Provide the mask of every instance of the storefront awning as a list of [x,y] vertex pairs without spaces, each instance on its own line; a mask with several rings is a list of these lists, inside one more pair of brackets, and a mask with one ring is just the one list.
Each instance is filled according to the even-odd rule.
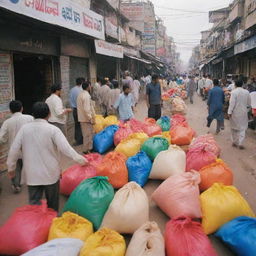
[[122,59],[124,54],[123,53],[123,47],[119,45],[110,43],[102,40],[94,40],[95,44],[96,53],[99,54]]
[[125,56],[127,56],[129,58],[134,59],[138,61],[142,62],[146,64],[150,64],[153,62],[143,59],[144,58],[140,58],[133,56],[125,54]]

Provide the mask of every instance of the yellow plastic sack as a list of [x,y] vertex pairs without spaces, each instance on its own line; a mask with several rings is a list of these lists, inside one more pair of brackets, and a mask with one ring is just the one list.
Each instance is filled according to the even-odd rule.
[[138,133],[134,133],[128,136],[127,139],[136,139],[140,140],[141,144],[141,145],[149,138],[147,134],[142,132]]
[[221,226],[235,218],[242,216],[255,217],[254,213],[247,202],[242,196],[237,189],[233,186],[226,186],[219,183],[214,183],[211,187],[200,195],[201,205],[203,218],[202,219],[202,226],[206,234],[210,234],[214,232],[221,227]]
[[104,128],[104,124],[105,120],[103,116],[101,115],[96,115],[95,118],[94,132],[97,133],[101,132]]
[[153,137],[159,137],[164,138],[168,140],[169,144],[171,144],[171,136],[169,131],[165,131],[164,133],[163,131],[161,135],[156,135]]
[[118,144],[118,145],[115,149],[116,152],[122,153],[128,158],[135,155],[140,151],[141,145],[141,141],[138,139],[124,139],[126,140],[122,140],[122,142]]
[[74,213],[70,212],[66,212],[60,217],[54,218],[54,219],[51,226],[48,237],[48,240],[50,240],[58,238],[74,238],[79,239],[83,241],[86,241],[89,236],[93,233],[93,226],[91,222],[84,218]]
[[104,128],[112,125],[118,125],[119,123],[119,122],[116,116],[114,115],[109,115],[111,116],[107,116],[104,121]]
[[106,228],[103,228],[98,231],[90,236],[83,247],[80,252],[80,256],[125,256],[126,246],[124,238],[118,233],[110,229]]

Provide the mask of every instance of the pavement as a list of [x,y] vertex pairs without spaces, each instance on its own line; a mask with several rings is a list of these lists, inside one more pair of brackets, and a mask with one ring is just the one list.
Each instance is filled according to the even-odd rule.
[[[241,150],[231,147],[229,120],[225,120],[225,130],[218,135],[214,135],[216,140],[222,149],[221,158],[227,163],[234,173],[234,184],[249,203],[254,211],[256,213],[256,202],[255,198],[256,192],[256,134],[252,131],[248,129],[245,144],[246,150]],[[20,194],[13,194],[11,190],[10,183],[5,174],[2,174],[0,178],[0,186],[2,189],[0,193],[0,225],[2,225],[8,218],[16,207],[24,206],[28,203],[27,190],[25,186]],[[209,130],[206,126],[207,109],[206,104],[196,94],[194,104],[187,103],[188,105],[188,112],[187,117],[190,125],[197,133],[197,135],[201,135],[206,134]],[[169,219],[150,199],[150,220],[156,221],[163,233],[166,223]],[[213,236],[209,236],[213,245],[216,249],[219,256],[229,256],[233,255],[228,248]],[[145,102],[141,99],[136,109],[135,115],[137,119],[142,120],[147,116],[147,110]],[[155,189],[160,185],[161,181],[149,181],[144,188],[149,198]],[[67,159],[63,159],[63,170],[73,163]],[[61,210],[67,198],[61,195],[60,198],[60,208]],[[210,132],[215,133],[215,123],[213,123]],[[77,152],[82,152],[81,147],[76,147]],[[125,240],[129,241],[130,237],[128,235]]]

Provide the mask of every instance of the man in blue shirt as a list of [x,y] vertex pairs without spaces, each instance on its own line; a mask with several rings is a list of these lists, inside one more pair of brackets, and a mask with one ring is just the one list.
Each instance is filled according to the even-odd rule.
[[157,120],[161,117],[161,88],[159,83],[159,79],[158,75],[153,75],[152,78],[152,82],[146,86],[146,93],[147,97],[146,100],[148,108],[148,117]]
[[70,98],[70,104],[73,110],[73,116],[75,124],[75,137],[76,145],[80,145],[83,144],[83,138],[80,123],[78,122],[77,105],[77,98],[79,94],[83,91],[82,86],[83,82],[85,82],[85,79],[83,78],[77,78],[76,81],[76,86],[73,87],[70,91],[70,95],[69,100]]
[[127,121],[134,117],[133,110],[134,104],[133,97],[130,92],[131,92],[130,86],[126,84],[123,87],[123,93],[119,95],[119,97],[115,103],[114,106],[115,109],[118,109],[119,117],[120,120],[123,121]]

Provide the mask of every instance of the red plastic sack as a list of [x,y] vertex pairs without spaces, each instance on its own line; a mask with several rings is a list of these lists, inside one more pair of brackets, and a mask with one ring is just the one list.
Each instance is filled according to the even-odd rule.
[[152,118],[145,118],[144,123],[149,124],[156,124],[156,120]]
[[187,216],[193,218],[201,218],[201,210],[199,194],[199,190],[200,176],[198,172],[192,171],[193,172],[188,172],[171,176],[167,179],[156,189],[152,195],[152,198],[158,206],[164,212],[170,217],[173,218],[181,216]]
[[97,176],[97,174],[96,167],[95,167],[91,165],[84,166],[80,166],[79,164],[72,166],[65,171],[64,172],[60,181],[60,193],[64,195],[70,195],[73,191],[83,180]]
[[202,147],[192,149],[187,152],[186,165],[186,171],[189,171],[194,170],[198,171],[202,168],[206,166],[215,162],[216,160],[216,156],[214,153],[210,152],[205,149],[205,146],[200,146]]
[[152,118],[146,118],[144,122],[143,129],[144,132],[150,137],[152,137],[156,135],[161,135],[162,133],[162,129],[157,123],[156,125],[156,120]]
[[51,209],[47,208],[46,201],[42,201],[42,205],[29,205],[22,207],[17,208],[6,222],[0,229],[0,255],[20,255],[46,242],[48,237],[49,230],[53,219],[57,216],[57,212]]
[[209,238],[205,234],[199,222],[192,221],[189,217],[180,217],[175,219],[170,220],[166,225],[165,234],[165,244],[167,256],[218,256],[211,244]]
[[121,141],[125,139],[130,135],[133,133],[134,133],[132,129],[128,126],[127,127],[125,126],[120,126],[120,127],[116,133],[115,132],[114,139],[114,143],[116,147]]
[[89,153],[91,154],[87,154],[83,156],[88,160],[89,164],[95,167],[97,167],[102,161],[103,160],[103,156],[98,153]]
[[172,116],[171,121],[171,129],[176,128],[174,127],[178,126],[188,127],[188,124],[186,120],[185,116],[178,114],[176,114]]
[[144,124],[141,122],[135,119],[132,119],[125,124],[130,127],[134,133],[144,132],[143,130]]
[[194,133],[193,129],[190,127],[176,126],[170,131],[171,137],[171,143],[180,146],[189,145],[193,139]]
[[97,175],[100,176],[107,176],[109,179],[109,183],[115,188],[120,188],[125,185],[128,181],[128,171],[126,166],[126,162],[127,158],[124,154],[117,152],[111,152],[107,154],[106,154],[102,162],[97,168]]

